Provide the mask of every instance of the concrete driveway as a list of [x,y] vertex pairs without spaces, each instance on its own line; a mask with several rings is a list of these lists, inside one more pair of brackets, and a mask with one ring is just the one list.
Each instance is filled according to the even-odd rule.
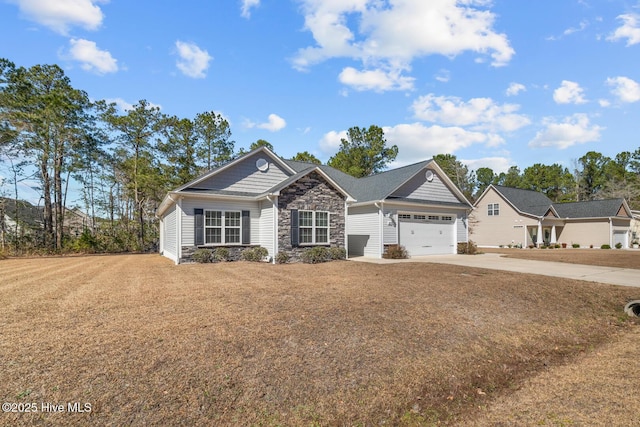
[[488,253],[479,255],[440,255],[418,256],[405,260],[396,260],[378,259],[363,257],[351,258],[351,261],[376,263],[380,264],[404,262],[424,262],[450,264],[472,267],[542,275],[595,282],[634,287],[640,287],[640,270],[576,264],[507,258],[500,254]]

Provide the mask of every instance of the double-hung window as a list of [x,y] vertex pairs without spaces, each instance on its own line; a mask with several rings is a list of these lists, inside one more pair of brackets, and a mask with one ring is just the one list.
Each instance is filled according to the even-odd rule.
[[488,204],[488,215],[491,216],[498,216],[499,214],[499,203],[494,203],[492,204]]
[[299,216],[298,220],[300,244],[329,244],[329,213],[320,211],[299,211]]
[[205,219],[204,223],[205,235],[205,244],[239,244],[241,241],[241,212],[237,211],[205,211]]

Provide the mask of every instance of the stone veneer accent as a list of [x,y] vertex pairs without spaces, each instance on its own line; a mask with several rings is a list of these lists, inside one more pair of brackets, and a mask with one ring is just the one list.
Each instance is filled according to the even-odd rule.
[[210,250],[214,252],[219,247],[226,247],[229,251],[229,261],[237,261],[242,259],[242,252],[247,249],[253,248],[259,245],[235,245],[233,246],[182,246],[182,256],[180,259],[179,263],[188,263],[193,262],[192,256],[194,252],[198,249],[206,249]]
[[300,261],[300,254],[310,246],[291,247],[291,226],[290,209],[318,211],[328,211],[330,225],[328,246],[345,248],[345,198],[338,190],[334,188],[317,172],[312,172],[279,192],[278,201],[278,245],[279,251],[288,253],[292,262]]

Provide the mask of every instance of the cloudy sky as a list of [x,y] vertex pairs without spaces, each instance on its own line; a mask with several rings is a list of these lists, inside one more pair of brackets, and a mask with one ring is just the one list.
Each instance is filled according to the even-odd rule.
[[409,164],[442,153],[454,154],[473,169],[488,166],[500,173],[515,164],[522,169],[535,163],[572,165],[573,160],[592,150],[611,156],[640,148],[640,2],[636,0],[245,0],[206,1],[88,0],[0,0],[0,55],[21,66],[56,63],[65,69],[75,88],[86,90],[91,98],[111,100],[126,108],[144,98],[167,113],[190,119],[202,111],[218,111],[230,121],[236,148],[247,147],[258,138],[271,142],[282,157],[308,150],[325,162],[336,151],[341,136],[350,126],[383,126],[389,142],[400,147],[396,165]]

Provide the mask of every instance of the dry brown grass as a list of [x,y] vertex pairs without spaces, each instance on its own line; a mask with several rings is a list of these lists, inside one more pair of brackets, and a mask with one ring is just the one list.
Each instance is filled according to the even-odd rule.
[[[244,262],[177,266],[155,254],[36,259],[11,259],[0,262],[0,305],[2,309],[0,347],[2,370],[0,393],[4,402],[88,402],[93,406],[91,414],[0,414],[0,424],[117,425],[397,425],[460,424],[502,418],[498,402],[505,402],[507,412],[527,403],[511,395],[517,389],[536,388],[535,380],[577,364],[585,366],[637,332],[639,328],[622,315],[622,305],[638,297],[636,289],[574,281],[435,264],[376,265],[346,262],[311,265],[269,265]],[[635,398],[611,418],[617,422],[640,410],[640,400]],[[607,391],[608,402],[624,401],[629,391],[622,387]],[[589,402],[577,402],[578,410]]]
[[640,251],[636,250],[625,250],[611,249],[607,250],[597,249],[532,249],[498,248],[482,248],[480,251],[490,253],[502,253],[511,258],[528,259],[544,261],[550,261],[599,266],[638,269],[640,270]]

